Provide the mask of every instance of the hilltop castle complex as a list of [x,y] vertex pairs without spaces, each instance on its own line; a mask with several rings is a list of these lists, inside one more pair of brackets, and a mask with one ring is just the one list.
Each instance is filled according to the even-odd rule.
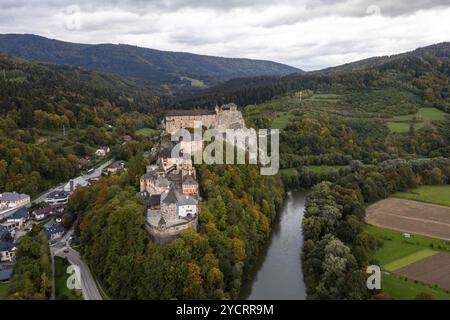
[[[147,167],[146,173],[140,177],[140,193],[144,198],[144,202],[146,209],[146,229],[155,243],[166,244],[188,229],[197,229],[200,197],[199,185],[196,179],[196,171],[191,158],[174,157],[171,152],[175,144],[167,135],[161,138],[158,148],[158,155],[156,163]],[[184,128],[194,128],[195,121],[201,121],[204,128],[233,129],[245,128],[245,123],[241,113],[235,104],[228,104],[211,110],[187,110],[171,111],[166,114],[165,123],[166,133],[170,134]],[[182,144],[182,150],[188,153],[197,148],[202,148],[202,141]]]

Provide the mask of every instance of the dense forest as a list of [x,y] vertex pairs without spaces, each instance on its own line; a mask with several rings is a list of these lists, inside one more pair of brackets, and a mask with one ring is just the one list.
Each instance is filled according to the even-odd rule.
[[50,298],[52,289],[52,264],[50,255],[50,251],[47,238],[42,228],[38,226],[25,236],[21,240],[16,253],[16,261],[11,279],[8,285],[7,292],[9,299],[18,300],[45,300]]
[[384,198],[395,192],[417,187],[422,184],[430,184],[437,185],[450,183],[450,161],[447,157],[433,159],[399,160],[390,160],[383,162],[377,167],[364,167],[361,163],[355,162],[351,167],[351,173],[341,177],[334,182],[323,182],[315,186],[307,199],[305,216],[303,223],[304,246],[302,251],[305,281],[309,298],[314,299],[367,299],[373,294],[368,292],[365,283],[366,278],[365,269],[369,264],[378,264],[377,261],[370,261],[370,255],[378,246],[376,239],[364,231],[364,212],[365,204]]
[[140,162],[137,158],[128,172],[119,177],[103,178],[91,187],[77,189],[71,198],[69,206],[83,215],[78,228],[83,255],[94,273],[111,297],[125,299],[210,299],[237,298],[246,275],[251,268],[270,232],[272,223],[283,202],[283,187],[280,178],[260,176],[257,166],[200,166],[197,171],[204,201],[202,205],[198,232],[188,231],[180,238],[163,247],[152,243],[144,229],[145,217],[141,197],[137,195],[136,178],[144,171],[146,160]]
[[130,81],[115,76],[86,71],[73,67],[49,65],[31,62],[0,55],[0,137],[0,190],[24,192],[34,196],[58,182],[66,181],[79,173],[79,158],[92,155],[99,146],[107,145],[114,148],[114,152],[121,153],[123,148],[133,148],[133,146],[122,146],[122,136],[126,134],[133,135],[136,129],[144,127],[155,127],[157,116],[144,114],[154,109],[158,102],[157,97],[150,91]]
[[375,58],[371,60],[349,64],[344,67],[331,68],[323,71],[310,72],[305,74],[298,73],[281,77],[261,77],[234,79],[225,83],[198,93],[187,93],[167,102],[174,106],[186,108],[190,106],[207,105],[211,107],[224,102],[233,101],[239,105],[259,104],[270,100],[275,97],[294,91],[303,90],[309,90],[325,92],[344,92],[350,90],[360,90],[366,88],[401,88],[406,89],[418,95],[433,106],[446,112],[450,111],[450,87],[448,82],[450,74],[450,43],[442,43],[395,56]]
[[6,34],[0,36],[0,51],[22,58],[61,64],[66,64],[104,72],[110,72],[129,77],[151,81],[154,87],[160,89],[165,88],[173,90],[194,90],[237,77],[249,77],[261,75],[283,75],[302,71],[294,67],[270,61],[234,58],[229,58],[200,55],[182,52],[171,52],[145,48],[129,45],[99,44],[95,45],[64,42],[33,35]]

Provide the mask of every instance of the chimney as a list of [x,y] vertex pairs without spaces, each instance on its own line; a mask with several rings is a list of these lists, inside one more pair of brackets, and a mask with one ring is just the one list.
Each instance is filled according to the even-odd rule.
[[73,192],[74,190],[74,180],[70,180],[70,192]]

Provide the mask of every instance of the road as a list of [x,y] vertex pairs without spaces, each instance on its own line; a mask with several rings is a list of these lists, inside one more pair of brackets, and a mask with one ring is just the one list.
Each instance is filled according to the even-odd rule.
[[[97,167],[93,173],[81,176],[79,176],[83,178],[86,180],[92,179],[101,176],[103,169],[105,168],[114,162],[114,159],[109,160],[98,167]],[[44,193],[39,196],[32,201],[33,203],[37,203],[45,201],[47,195],[51,193],[52,192],[62,190],[66,183],[57,186],[52,188],[53,189],[48,190]]]
[[95,281],[87,265],[81,258],[79,253],[75,250],[70,247],[69,239],[74,231],[71,230],[62,238],[57,242],[50,246],[52,257],[57,256],[67,258],[69,262],[73,265],[78,266],[80,270],[80,284],[83,296],[85,300],[103,300],[99,292]]

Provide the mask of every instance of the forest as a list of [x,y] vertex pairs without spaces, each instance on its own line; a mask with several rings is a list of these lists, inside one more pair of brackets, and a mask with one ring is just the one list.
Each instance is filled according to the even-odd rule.
[[137,179],[145,170],[146,161],[134,158],[128,172],[118,177],[105,177],[91,187],[77,189],[70,200],[69,207],[73,210],[81,213],[78,229],[83,256],[110,297],[124,299],[238,299],[241,286],[269,235],[272,223],[283,202],[284,191],[281,178],[260,176],[258,166],[211,166],[201,165],[198,169],[199,182],[201,186],[203,199],[198,232],[192,231],[185,232],[183,236],[163,246],[152,243],[144,229],[145,219],[142,199],[137,193]]
[[52,263],[50,255],[50,251],[47,238],[42,227],[35,227],[32,231],[22,238],[16,253],[16,262],[14,266],[12,277],[8,283],[7,292],[7,298],[14,300],[45,300],[50,299],[52,288]]
[[54,185],[79,174],[79,158],[87,156],[91,156],[99,146],[109,145],[115,154],[130,153],[123,148],[133,148],[133,146],[122,146],[122,136],[126,134],[132,135],[139,127],[156,127],[157,112],[153,115],[143,114],[153,109],[158,100],[155,95],[124,80],[115,76],[86,71],[78,68],[43,64],[16,59],[4,55],[0,55],[0,130],[0,190],[22,192],[34,196]]

